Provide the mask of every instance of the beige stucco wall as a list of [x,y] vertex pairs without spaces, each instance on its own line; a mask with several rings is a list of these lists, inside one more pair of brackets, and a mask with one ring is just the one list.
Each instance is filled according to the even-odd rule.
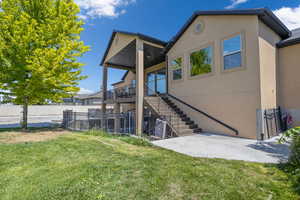
[[129,71],[129,72],[125,78],[124,82],[122,82],[118,84],[116,84],[114,85],[114,89],[120,88],[130,85],[130,84],[133,82],[131,81],[136,79],[135,75],[136,77],[135,73],[134,73],[131,71]]
[[259,21],[259,49],[260,71],[260,82],[261,104],[261,109],[272,109],[277,107],[277,94],[276,77],[277,55],[277,49],[276,45],[281,39],[277,34],[264,24]]
[[[125,81],[118,84],[114,85],[114,89],[121,88],[129,85],[133,82],[131,81],[136,79],[135,78],[136,74],[131,71],[130,70],[124,80]],[[121,103],[120,107],[120,111],[123,112],[127,112],[131,110],[134,110],[135,108],[135,104]]]
[[300,44],[296,44],[298,45],[294,45],[287,47],[279,49],[279,53],[278,78],[278,91],[279,105],[284,109],[288,110],[293,116],[295,123],[292,125],[300,126],[300,80],[299,76],[300,72],[300,64],[299,60],[300,50]]
[[[256,16],[199,16],[168,53],[169,65],[171,60],[179,56],[184,56],[183,80],[175,82],[169,80],[169,93],[206,112],[233,127],[239,130],[241,137],[256,138],[256,110],[261,108],[260,98],[259,63],[259,49],[258,34],[259,30],[258,19]],[[230,72],[222,72],[222,58],[221,43],[222,39],[238,33],[244,34],[245,52],[245,57],[243,69]],[[212,44],[214,48],[214,60],[213,73],[209,76],[195,78],[191,79],[187,74],[189,61],[189,55],[191,51],[207,44]],[[205,131],[220,133],[225,133],[233,135],[234,133],[228,129],[223,127],[184,106],[180,107]],[[201,34],[194,34],[194,26],[200,22],[204,22],[205,28]]]
[[125,103],[127,104],[121,104],[121,109],[120,107],[121,111],[121,112],[125,113],[129,111],[135,110],[135,104],[131,103],[133,104],[129,104]]
[[116,35],[114,39],[107,55],[105,61],[106,62],[115,55],[121,50],[125,47],[131,42],[137,38],[134,36],[124,34],[120,33],[116,33]]

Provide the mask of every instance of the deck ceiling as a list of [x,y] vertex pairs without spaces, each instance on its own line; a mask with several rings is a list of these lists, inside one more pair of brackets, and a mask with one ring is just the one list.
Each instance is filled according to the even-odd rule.
[[[110,65],[115,67],[126,68],[129,70],[135,70],[136,60],[136,40],[134,40],[125,47],[114,56],[105,63],[108,65]],[[163,52],[163,48],[159,48],[154,46],[152,46],[146,43],[144,43],[144,67],[147,68],[165,61],[165,55]]]

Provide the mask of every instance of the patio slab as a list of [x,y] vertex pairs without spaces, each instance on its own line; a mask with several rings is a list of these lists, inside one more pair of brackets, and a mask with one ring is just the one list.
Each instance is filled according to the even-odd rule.
[[202,133],[202,134],[190,136],[173,138],[164,140],[154,141],[152,143],[157,146],[178,152],[184,154],[195,157],[212,158],[220,158],[232,160],[239,160],[255,162],[264,163],[277,163],[286,162],[288,158],[289,152],[289,148],[288,144],[278,144],[277,139],[275,138],[265,141],[260,141],[240,138],[216,134]]

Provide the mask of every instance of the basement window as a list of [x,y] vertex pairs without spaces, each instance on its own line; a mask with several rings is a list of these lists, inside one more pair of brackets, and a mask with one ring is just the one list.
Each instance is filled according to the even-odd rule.
[[174,80],[178,80],[182,79],[182,59],[183,61],[182,57],[178,57],[180,58],[177,58],[171,61],[171,65],[170,68],[172,72],[172,79]]

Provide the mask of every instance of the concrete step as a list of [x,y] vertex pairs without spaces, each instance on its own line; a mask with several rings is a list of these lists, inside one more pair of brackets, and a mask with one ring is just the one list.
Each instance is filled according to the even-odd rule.
[[182,129],[184,130],[180,130],[178,134],[178,136],[187,136],[194,135],[196,134],[192,131],[194,130],[188,129]]
[[[161,99],[158,97],[145,97],[145,100],[148,105],[162,116],[166,117],[168,122],[172,125],[173,128],[177,130],[178,137],[179,136],[186,136],[193,135],[199,131],[200,130],[196,124],[192,121],[190,119],[185,113],[178,108],[171,102],[166,102]],[[172,118],[170,121],[170,117]]]

